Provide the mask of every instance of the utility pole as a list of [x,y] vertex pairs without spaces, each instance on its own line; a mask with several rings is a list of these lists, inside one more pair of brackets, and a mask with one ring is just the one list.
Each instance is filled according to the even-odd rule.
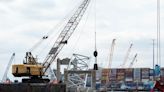
[[160,67],[161,63],[161,46],[160,41],[161,43],[160,38],[161,38],[160,31],[160,0],[157,0],[157,65],[158,63]]
[[154,54],[155,56],[154,51],[155,53],[154,48],[154,39],[152,39],[153,43],[153,81],[154,79],[155,70],[154,72],[155,67],[154,69],[155,65],[155,60],[154,56],[155,58]]
[[155,63],[155,58],[154,54],[155,56],[154,51],[155,53],[154,48],[154,39],[152,40],[153,42],[153,71],[154,69],[155,64],[154,66]]

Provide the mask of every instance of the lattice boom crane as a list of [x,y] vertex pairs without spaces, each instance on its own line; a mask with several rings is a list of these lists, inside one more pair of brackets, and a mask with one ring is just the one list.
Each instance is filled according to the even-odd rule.
[[[57,39],[53,45],[53,46],[49,52],[47,56],[42,64],[37,63],[36,59],[32,56],[31,52],[27,52],[28,54],[26,56],[26,63],[22,64],[13,65],[12,68],[12,72],[14,76],[19,77],[25,76],[25,77],[29,76],[31,78],[27,79],[22,79],[23,82],[46,82],[50,80],[46,79],[43,79],[42,76],[45,76],[45,73],[50,66],[55,60],[57,56],[64,46],[66,43],[67,45],[68,40],[71,36],[75,30],[83,16],[89,4],[90,0],[84,0],[80,6],[78,8],[73,15],[68,21],[66,25],[61,32]],[[38,64],[35,64],[36,63]]]
[[45,72],[51,64],[56,58],[56,57],[59,53],[63,47],[67,42],[68,40],[71,36],[76,28],[85,12],[90,1],[91,0],[84,0],[83,2],[79,7],[72,17],[70,19],[62,31],[54,44],[46,58],[44,64],[43,62],[43,66],[47,67],[45,68]]

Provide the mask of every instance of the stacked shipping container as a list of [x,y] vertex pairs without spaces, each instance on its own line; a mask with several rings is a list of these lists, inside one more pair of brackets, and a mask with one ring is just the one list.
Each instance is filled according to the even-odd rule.
[[150,77],[149,76],[149,70],[151,69],[147,68],[141,68],[141,77],[142,75],[141,79],[143,79],[140,81],[144,82],[148,81]]
[[125,81],[128,82],[132,82],[133,80],[133,69],[132,68],[129,68],[125,69]]
[[[118,69],[114,68],[112,69],[103,69],[102,72],[102,76],[101,80],[103,84],[106,84],[106,82],[112,83],[115,82],[115,83],[128,82],[128,83],[131,82],[148,82],[149,80],[153,80],[154,74],[154,70],[149,68],[116,68]],[[163,80],[164,82],[164,68],[161,68],[161,77],[160,75],[161,80]]]
[[155,79],[154,78],[154,69],[150,69],[149,72],[150,81],[151,80]]
[[117,74],[117,69],[112,69],[110,70],[109,81],[114,82],[116,82]]
[[104,85],[105,85],[107,80],[108,80],[109,73],[109,69],[103,69],[102,71],[101,84]]
[[121,82],[126,80],[124,80],[125,78],[125,69],[117,69],[117,74],[116,72],[117,76],[117,82]]
[[141,69],[140,68],[137,68],[133,69],[133,76],[134,82],[140,82],[141,80]]
[[161,72],[160,70],[161,74],[161,79],[164,83],[164,68],[161,68]]

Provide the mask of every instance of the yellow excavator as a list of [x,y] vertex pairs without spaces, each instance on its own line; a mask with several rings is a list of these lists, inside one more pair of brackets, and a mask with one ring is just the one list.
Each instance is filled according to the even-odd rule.
[[25,62],[24,60],[23,64],[16,64],[12,65],[12,74],[16,77],[27,77],[27,76],[31,78],[23,79],[22,78],[22,82],[28,83],[32,82],[36,83],[34,82],[49,82],[49,79],[42,79],[42,76],[44,76],[44,72],[43,72],[45,67],[42,65],[36,62],[36,58],[33,57],[31,53],[32,52],[26,52]]
[[38,63],[36,59],[37,58],[34,58],[31,52],[26,52],[25,62],[24,60],[23,64],[18,64],[12,65],[12,73],[15,77],[29,77],[25,79],[25,78],[22,79],[22,82],[27,83],[44,83],[49,82],[49,79],[43,78],[41,77],[45,76],[45,73],[52,63],[53,62],[54,62],[57,56],[65,44],[67,44],[67,42],[70,37],[78,25],[87,8],[89,4],[90,0],[83,0],[82,2],[71,18],[68,21],[66,25],[61,32],[59,36],[53,45],[53,46],[49,52],[43,63]]

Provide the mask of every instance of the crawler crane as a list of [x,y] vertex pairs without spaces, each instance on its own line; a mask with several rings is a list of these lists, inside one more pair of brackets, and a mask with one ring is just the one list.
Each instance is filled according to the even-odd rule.
[[82,4],[80,5],[73,15],[69,20],[64,28],[61,32],[59,36],[53,45],[53,46],[49,52],[43,63],[38,63],[36,59],[33,56],[31,52],[26,52],[25,62],[22,64],[20,64],[12,65],[12,74],[16,77],[29,77],[26,79],[22,79],[22,82],[31,83],[49,82],[49,79],[45,79],[41,77],[45,76],[45,73],[50,66],[55,60],[57,56],[67,42],[68,40],[71,36],[75,30],[83,16],[89,4],[90,0],[83,0]]

